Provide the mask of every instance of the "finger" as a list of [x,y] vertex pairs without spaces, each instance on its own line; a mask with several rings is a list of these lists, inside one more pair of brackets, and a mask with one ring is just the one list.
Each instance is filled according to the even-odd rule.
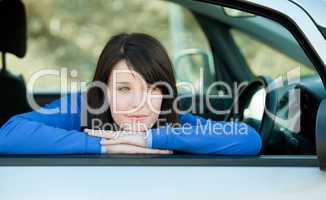
[[84,129],[84,131],[88,134],[92,136],[94,136],[110,139],[115,138],[117,136],[115,132],[114,131],[98,130],[88,129]]
[[137,148],[137,152],[135,153],[144,154],[172,154],[172,151],[168,150],[152,149],[141,147],[135,147]]
[[173,151],[168,150],[152,149],[136,146],[124,144],[118,144],[114,145],[106,145],[107,153],[110,154],[173,154]]
[[105,139],[100,141],[100,144],[103,145],[107,145],[120,144],[124,144],[124,141],[122,139],[118,138],[119,139],[113,139],[107,140]]
[[101,141],[101,145],[110,145],[123,144],[127,144],[135,146],[144,147],[148,146],[147,145],[146,143],[147,143],[146,139],[141,136],[131,136],[125,135],[120,137],[111,139],[104,139]]

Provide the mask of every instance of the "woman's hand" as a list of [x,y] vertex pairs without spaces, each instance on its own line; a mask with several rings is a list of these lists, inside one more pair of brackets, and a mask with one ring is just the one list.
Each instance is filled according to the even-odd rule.
[[115,131],[97,130],[87,129],[83,130],[88,134],[92,136],[95,136],[100,137],[105,139],[101,141],[102,146],[103,145],[123,144],[127,144],[142,147],[146,147],[146,133],[144,132],[135,132]]
[[144,132],[134,132],[116,131],[96,130],[88,129],[83,130],[88,134],[92,136],[95,136],[103,138],[101,141],[101,145],[106,147],[107,151],[107,152],[114,153],[139,154],[172,154],[173,152],[169,150],[167,150],[151,149],[146,147],[146,133]]
[[168,150],[153,149],[142,147],[137,146],[133,145],[123,144],[114,144],[112,145],[104,145],[108,154],[172,154],[172,151]]

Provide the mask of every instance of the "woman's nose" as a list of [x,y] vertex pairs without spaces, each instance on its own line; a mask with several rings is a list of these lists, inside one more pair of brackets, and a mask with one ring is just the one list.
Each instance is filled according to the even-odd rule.
[[131,100],[132,106],[133,108],[142,107],[146,104],[146,94],[144,93],[139,93],[141,92],[137,93],[133,95]]

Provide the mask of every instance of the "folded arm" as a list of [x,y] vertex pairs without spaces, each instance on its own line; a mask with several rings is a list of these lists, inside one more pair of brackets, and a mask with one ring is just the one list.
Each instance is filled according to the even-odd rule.
[[166,126],[166,127],[150,129],[148,133],[149,139],[150,137],[148,146],[152,148],[166,149],[177,150],[191,153],[204,154],[238,155],[257,155],[261,148],[261,138],[255,129],[243,123],[234,122],[214,121],[208,120],[191,114],[181,115],[179,120],[182,126],[178,128]]
[[[9,119],[0,129],[0,153],[5,154],[62,154],[95,153],[101,153],[100,138],[87,135],[84,132],[78,131],[80,126],[80,112],[72,112],[71,96],[69,95],[55,101],[45,106],[46,109],[52,109],[59,108],[63,105],[62,102],[66,105],[65,111],[53,114],[44,114],[34,111],[17,115]],[[73,102],[73,106],[78,106],[75,108],[80,109],[80,98],[77,102]]]

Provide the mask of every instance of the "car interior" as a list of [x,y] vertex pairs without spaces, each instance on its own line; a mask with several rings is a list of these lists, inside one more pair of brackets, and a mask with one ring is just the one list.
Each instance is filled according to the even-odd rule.
[[[225,88],[219,87],[211,91],[221,96],[209,100],[209,104],[216,110],[231,110],[226,113],[214,113],[209,110],[207,101],[202,93],[182,99],[178,105],[183,111],[191,108],[191,112],[212,120],[236,120],[248,123],[256,129],[261,135],[263,144],[262,155],[316,155],[315,128],[318,106],[322,99],[326,97],[325,90],[318,74],[300,46],[287,30],[280,25],[268,19],[248,13],[237,13],[220,6],[187,1],[175,0],[173,2],[186,9],[192,14],[200,26],[209,44],[210,52],[202,54],[194,51],[178,55],[177,59],[192,59],[193,54],[207,60],[203,63],[204,77],[204,86],[216,81],[223,81],[231,85],[235,83],[248,82],[247,86],[241,87],[239,97],[225,96]],[[0,101],[0,125],[4,124],[11,116],[31,110],[27,102],[26,95],[28,91],[26,81],[22,75],[17,75],[11,71],[12,64],[6,58],[9,54],[14,55],[16,59],[20,59],[29,54],[28,45],[28,23],[29,19],[24,6],[24,1],[18,0],[2,0],[0,4],[0,24],[2,28],[0,32],[0,49],[2,56],[2,67],[0,75],[0,87],[3,92]],[[237,43],[236,35],[246,34],[249,38],[254,38],[256,43],[261,43],[287,56],[307,69],[309,73],[294,80],[290,79],[286,80],[265,72],[255,73],[247,59],[246,52],[242,51],[241,43]],[[36,92],[32,94],[40,106],[44,105],[60,97],[60,92]],[[236,102],[239,106],[239,113],[234,112]],[[181,66],[174,58],[175,67]],[[26,70],[32,66],[25,65]],[[257,105],[261,105],[261,109],[257,109]],[[246,45],[254,44],[253,42]]]
[[6,2],[2,3],[1,1],[0,6],[0,23],[1,27],[3,27],[0,33],[1,42],[0,49],[2,56],[2,63],[0,77],[0,87],[4,94],[4,98],[1,98],[0,108],[1,112],[0,119],[0,126],[10,117],[16,114],[29,111],[29,108],[26,98],[26,86],[24,80],[22,76],[17,76],[10,72],[10,63],[6,63],[6,54],[13,54],[19,58],[17,59],[24,57],[26,53],[26,44],[27,40],[26,36],[26,14],[23,5],[19,2],[12,3]]

